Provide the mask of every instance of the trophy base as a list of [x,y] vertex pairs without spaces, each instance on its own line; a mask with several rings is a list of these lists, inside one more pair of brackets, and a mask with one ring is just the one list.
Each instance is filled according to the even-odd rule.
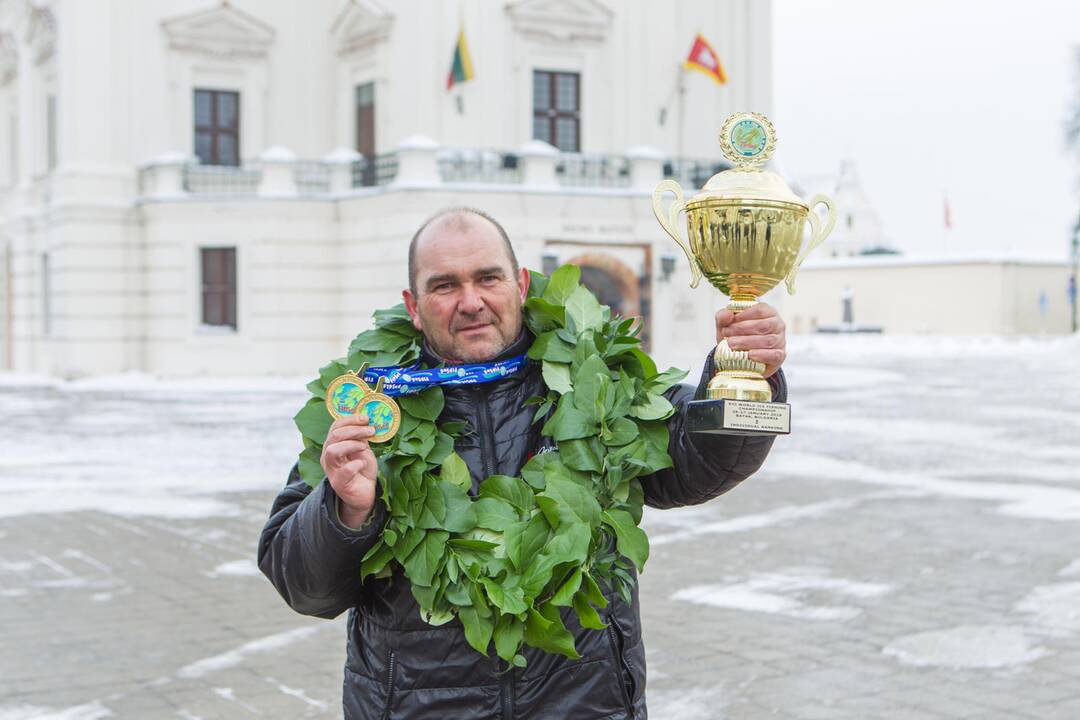
[[790,433],[790,405],[786,403],[749,401],[728,399],[698,400],[688,402],[686,426],[689,432],[732,435],[766,436],[785,435]]

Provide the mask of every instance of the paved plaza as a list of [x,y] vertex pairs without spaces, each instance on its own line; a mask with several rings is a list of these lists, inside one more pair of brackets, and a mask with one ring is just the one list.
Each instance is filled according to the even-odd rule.
[[[731,493],[705,506],[646,514],[653,552],[641,581],[648,658],[650,716],[653,720],[951,718],[1075,720],[1080,717],[1080,383],[1076,340],[902,342],[894,338],[796,339],[788,367],[794,434],[778,441],[762,472]],[[289,419],[304,398],[302,380],[163,382],[138,377],[62,383],[0,375],[0,720],[132,718],[340,718],[344,624],[293,614],[254,566],[256,539],[300,441]]]

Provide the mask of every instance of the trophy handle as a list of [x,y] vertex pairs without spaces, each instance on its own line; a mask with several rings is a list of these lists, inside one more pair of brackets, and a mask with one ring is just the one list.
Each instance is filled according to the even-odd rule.
[[[699,267],[693,256],[688,242],[683,240],[678,230],[678,214],[685,210],[685,201],[681,186],[675,181],[671,179],[664,179],[655,187],[653,194],[653,208],[655,216],[662,227],[676,242],[685,251],[691,270],[691,277],[690,288],[696,288],[701,280],[702,275]],[[668,191],[672,192],[676,198],[673,204],[665,210],[663,200],[663,194]]]
[[[836,219],[835,205],[830,198],[822,194],[817,194],[810,199],[807,219],[811,227],[811,237],[805,248],[799,254],[792,268],[787,275],[785,279],[789,294],[795,294],[795,279],[801,265],[809,254],[821,244],[834,228]],[[814,209],[819,204],[825,204],[827,211],[823,227]]]

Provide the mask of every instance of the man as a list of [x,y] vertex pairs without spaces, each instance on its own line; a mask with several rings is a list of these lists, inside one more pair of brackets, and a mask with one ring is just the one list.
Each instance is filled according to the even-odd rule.
[[[382,529],[386,514],[377,489],[377,464],[368,444],[373,432],[363,417],[346,417],[332,424],[320,459],[327,478],[310,492],[294,467],[259,541],[259,566],[290,605],[300,613],[332,619],[349,609],[343,705],[347,720],[383,718],[457,720],[518,718],[596,720],[646,717],[644,652],[636,592],[629,607],[610,591],[604,631],[581,629],[573,612],[563,613],[582,658],[574,661],[525,647],[526,669],[508,668],[493,654],[485,658],[470,647],[457,620],[436,628],[423,622],[403,575],[360,583],[359,563]],[[461,208],[442,212],[426,222],[414,236],[409,251],[409,289],[402,293],[412,321],[425,337],[424,361],[430,365],[497,361],[525,353],[533,338],[523,327],[521,306],[529,287],[529,273],[519,267],[504,229],[480,211]],[[539,365],[531,364],[514,375],[480,385],[444,386],[445,407],[439,421],[466,420],[473,431],[457,438],[456,449],[470,469],[475,491],[482,479],[494,474],[517,475],[529,457],[551,441],[544,439],[525,400],[544,391]],[[695,394],[690,386],[676,386],[667,392],[677,412],[669,421],[673,467],[642,479],[647,504],[663,508],[704,502],[730,489],[757,470],[771,447],[773,438],[687,434],[684,430],[685,405]],[[729,311],[717,312],[715,334],[703,346],[726,336],[734,350],[750,350],[750,357],[765,363],[775,400],[786,400],[786,388],[779,368],[785,357],[785,327],[773,308],[760,304],[734,318]],[[695,395],[699,398],[714,371],[711,353]]]

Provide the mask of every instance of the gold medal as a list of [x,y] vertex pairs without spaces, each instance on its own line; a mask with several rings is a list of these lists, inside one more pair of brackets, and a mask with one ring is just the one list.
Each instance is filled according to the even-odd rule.
[[335,419],[362,414],[367,415],[370,426],[374,428],[376,434],[368,440],[374,443],[386,442],[392,439],[400,427],[401,413],[399,406],[392,398],[382,392],[383,379],[380,378],[374,391],[357,373],[351,371],[333,380],[327,388],[325,401],[328,411]]

